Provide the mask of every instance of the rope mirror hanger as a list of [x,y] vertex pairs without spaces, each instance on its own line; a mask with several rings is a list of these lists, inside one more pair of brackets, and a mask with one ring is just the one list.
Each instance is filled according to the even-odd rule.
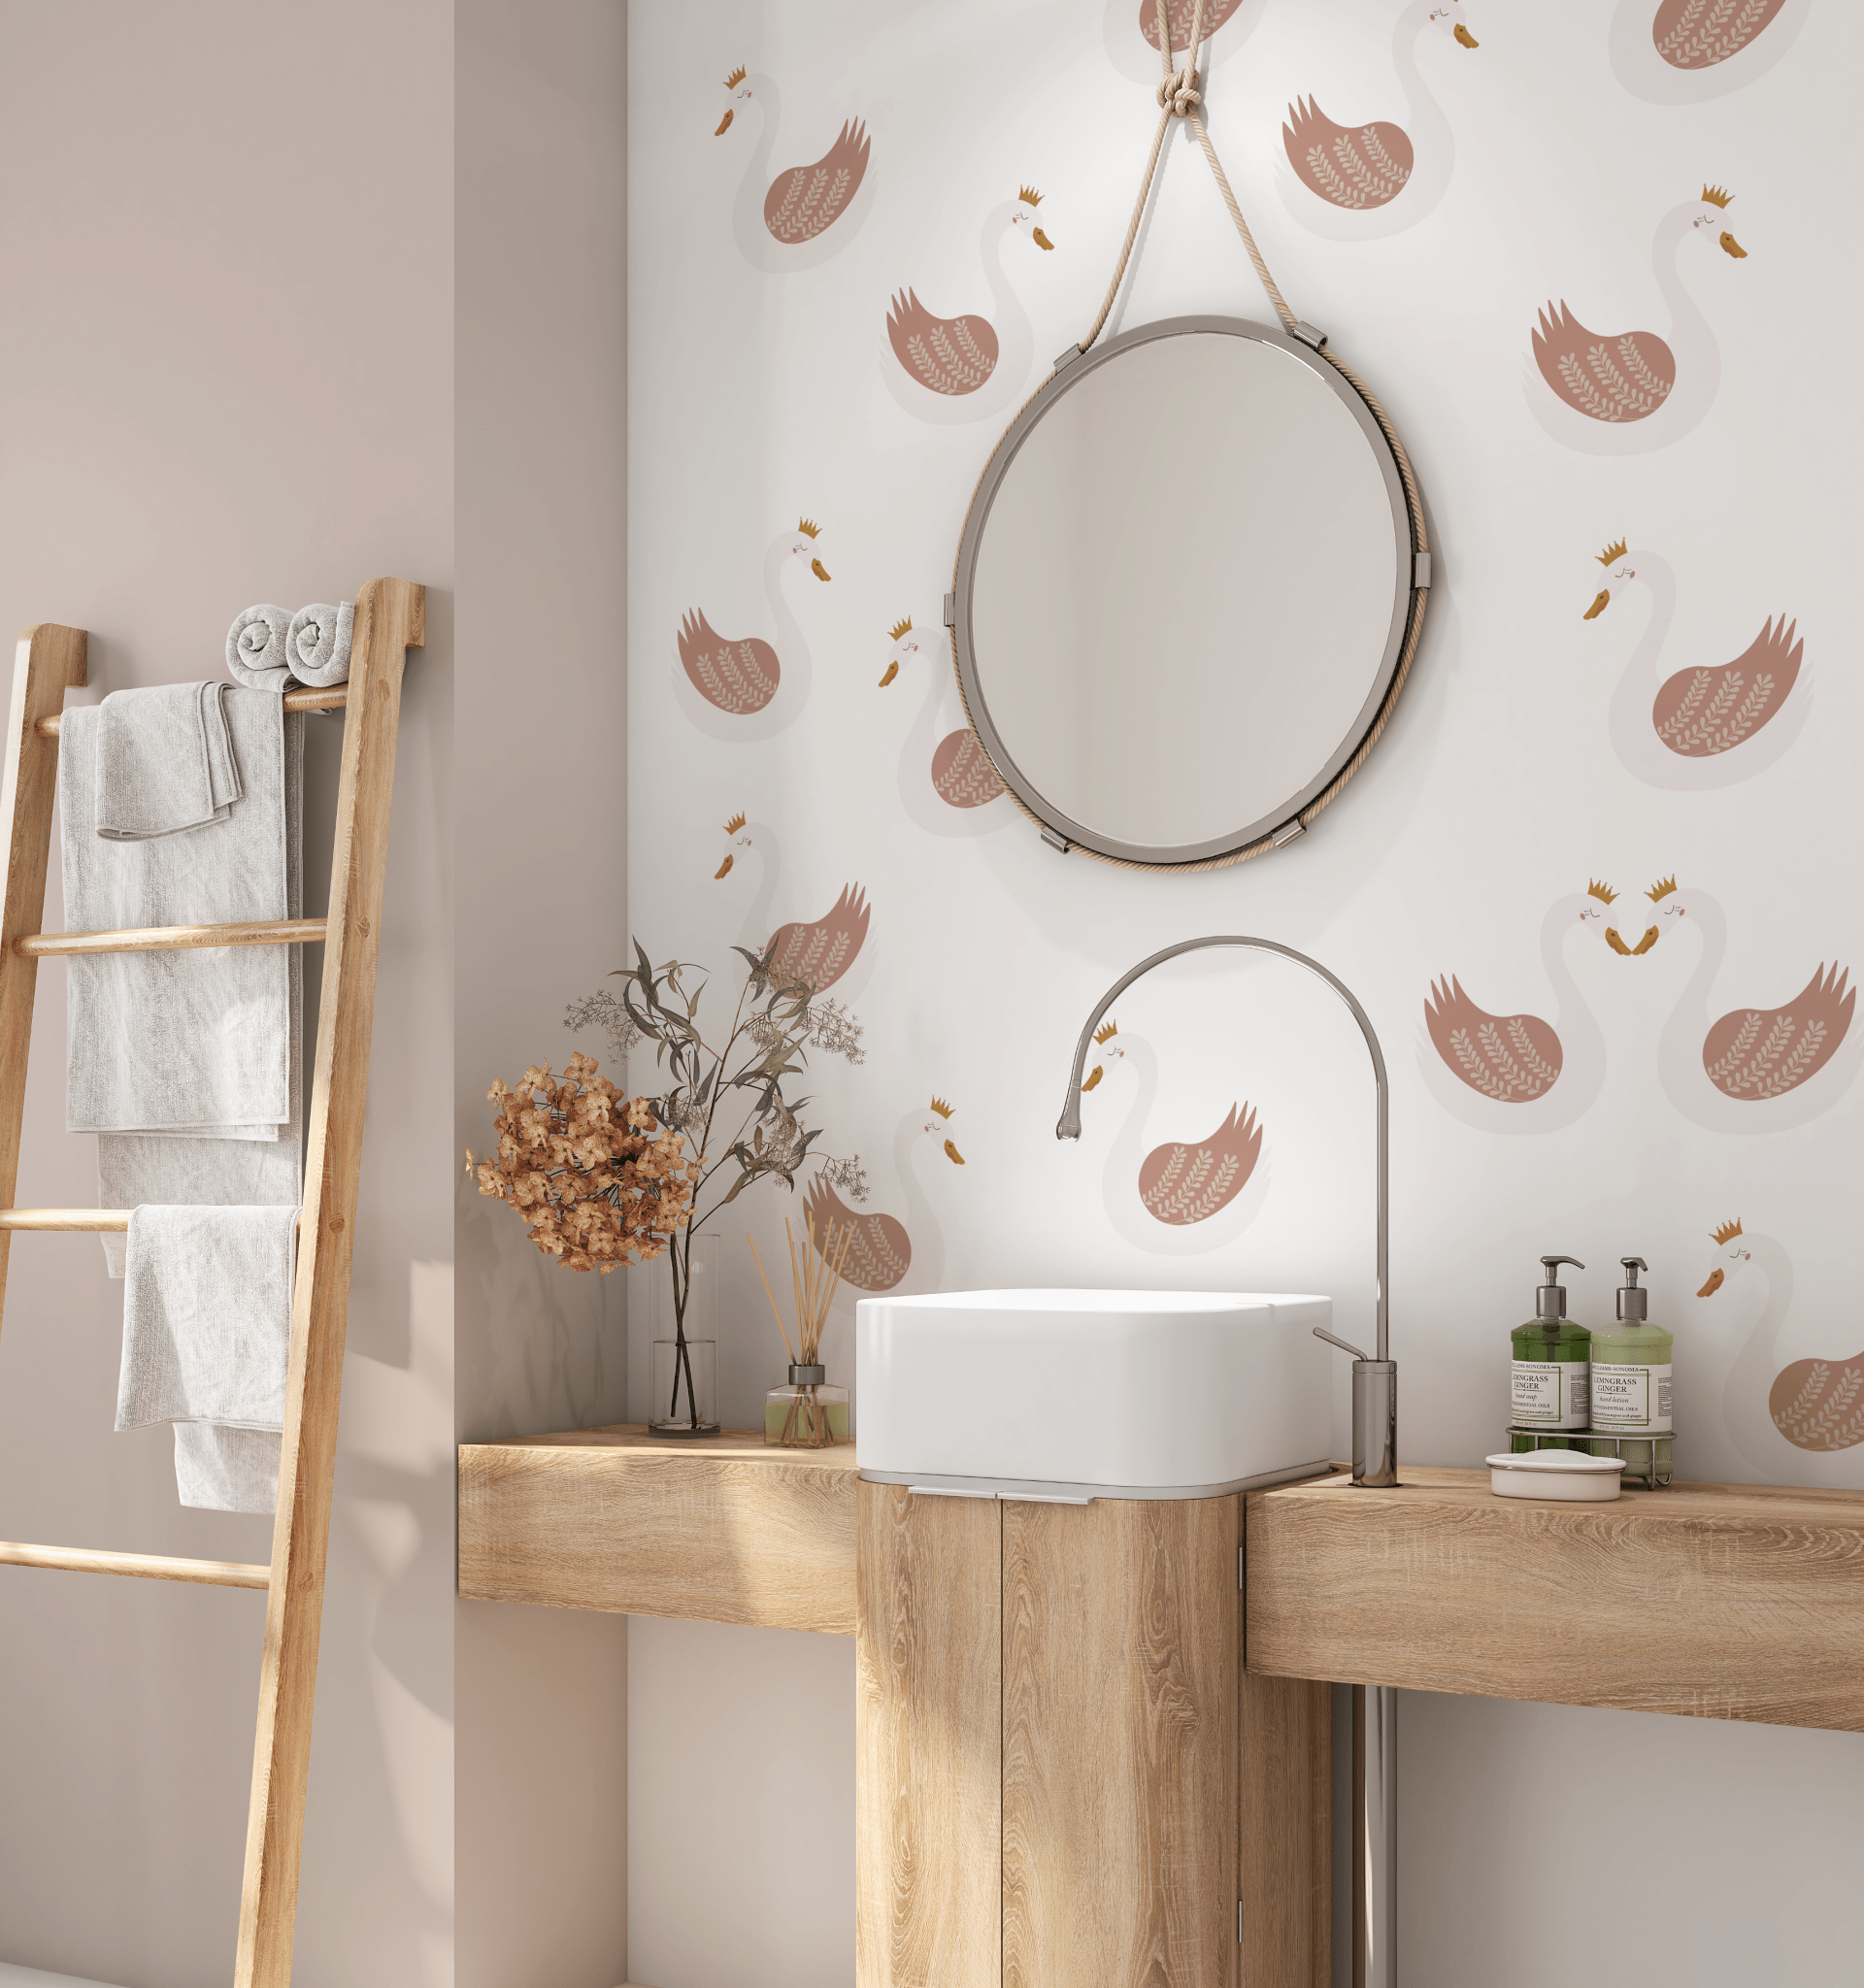
[[1383,733],[1415,657],[1427,604],[1430,569],[1427,528],[1412,465],[1387,413],[1372,390],[1330,348],[1326,336],[1296,317],[1267,266],[1217,154],[1202,108],[1204,94],[1198,70],[1206,0],[1196,0],[1182,65],[1175,64],[1167,0],[1156,0],[1161,75],[1153,92],[1159,114],[1127,229],[1105,295],[1087,334],[1063,353],[1019,412],[982,472],[971,501],[954,573],[953,654],[966,719],[990,756],[992,726],[979,724],[959,635],[967,552],[975,555],[981,522],[980,499],[987,511],[994,472],[1001,476],[1005,446],[1027,426],[1033,410],[1101,337],[1127,273],[1167,138],[1175,119],[1190,122],[1229,215],[1286,337],[1336,374],[1372,419],[1391,455],[1410,533],[1414,568],[1409,610],[1390,680],[1364,735],[1324,786],[1302,805],[1291,820],[1241,846],[1187,862],[1144,860],[1112,852],[1063,835],[1032,808],[1014,779],[1003,780],[1013,804],[1054,845],[1082,851],[1115,867],[1186,873],[1225,867],[1251,859],[1302,833],[1355,775]]

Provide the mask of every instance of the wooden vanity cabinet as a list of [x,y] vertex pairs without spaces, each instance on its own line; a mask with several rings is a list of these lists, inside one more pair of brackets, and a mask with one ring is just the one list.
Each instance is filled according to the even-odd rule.
[[935,1496],[862,1481],[857,1490],[857,1988],[1324,1988],[1329,1979],[1330,1717],[1327,1685],[1245,1675],[1239,1574],[1243,1500],[1099,1501],[1083,1506]]

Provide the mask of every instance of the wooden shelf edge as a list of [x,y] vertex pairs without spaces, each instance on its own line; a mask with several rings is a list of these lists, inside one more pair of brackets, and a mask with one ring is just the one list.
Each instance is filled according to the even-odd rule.
[[1864,1732],[1864,1492],[1692,1483],[1597,1505],[1495,1498],[1485,1472],[1412,1466],[1392,1490],[1296,1484],[1247,1495],[1247,1666],[1259,1674]]

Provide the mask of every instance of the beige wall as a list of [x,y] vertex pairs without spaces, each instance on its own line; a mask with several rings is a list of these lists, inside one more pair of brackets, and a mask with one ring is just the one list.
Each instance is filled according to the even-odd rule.
[[[89,629],[92,692],[219,673],[226,624],[249,602],[332,599],[385,572],[429,584],[428,647],[410,659],[403,709],[297,1945],[303,1988],[415,1988],[452,1979],[452,1147],[451,1127],[453,452],[452,10],[449,0],[323,0],[314,9],[196,0],[183,7],[0,0],[0,625],[53,618]],[[0,1569],[0,1958],[140,1988],[195,1988],[231,1976],[263,1607],[253,1594]],[[121,1304],[92,1240],[30,1237],[15,1250],[0,1352],[0,1533],[13,1538],[249,1560],[268,1557],[268,1521],[177,1508],[166,1430],[111,1434]],[[62,1132],[63,972],[42,972],[18,1192],[39,1204],[95,1203],[93,1146]],[[323,901],[340,720],[312,724],[307,896]],[[55,860],[47,923],[62,922]]]
[[[558,1068],[578,1043],[562,1027],[565,1002],[618,963],[625,933],[625,739],[624,12],[619,0],[459,0],[458,18],[458,476],[460,799],[455,835],[464,931],[456,964],[456,1144],[488,1146],[487,1083],[546,1058]],[[458,1975],[461,1988],[608,1988],[626,1973],[625,1618],[459,1602],[454,1628],[458,1685]],[[458,1206],[457,1431],[469,1439],[620,1420],[625,1416],[625,1281],[558,1271],[537,1253],[511,1212],[463,1189]]]

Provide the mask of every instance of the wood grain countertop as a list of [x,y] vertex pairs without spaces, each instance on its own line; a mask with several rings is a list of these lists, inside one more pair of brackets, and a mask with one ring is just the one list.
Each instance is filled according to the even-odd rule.
[[1246,1503],[1246,1662],[1260,1673],[1864,1732],[1864,1492],[1691,1483],[1590,1505],[1494,1497],[1486,1472],[1404,1465],[1398,1488],[1373,1491],[1337,1476],[1248,1494]]
[[656,1438],[642,1425],[617,1425],[459,1445],[458,1591],[462,1597],[853,1635],[855,1623],[855,1456],[851,1443],[815,1451],[766,1445],[762,1432],[736,1430],[698,1440]]

